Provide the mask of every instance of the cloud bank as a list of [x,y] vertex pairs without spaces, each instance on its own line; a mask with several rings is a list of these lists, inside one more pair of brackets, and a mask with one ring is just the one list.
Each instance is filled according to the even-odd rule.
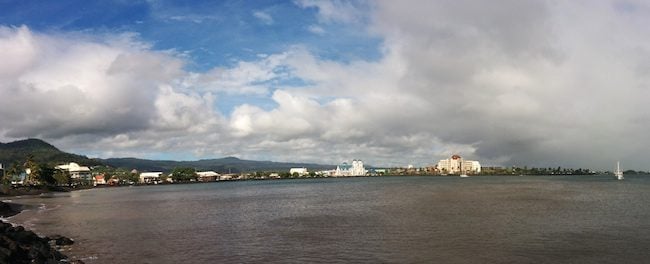
[[[648,169],[645,154],[650,145],[646,132],[650,128],[648,75],[650,71],[649,6],[640,2],[598,2],[510,1],[498,3],[467,1],[377,1],[365,7],[344,2],[297,1],[299,7],[317,10],[318,23],[364,23],[368,34],[382,38],[380,59],[340,62],[319,57],[298,42],[282,53],[271,54],[202,72],[187,71],[188,60],[176,52],[155,50],[132,34],[93,36],[81,33],[35,32],[26,27],[0,27],[0,95],[2,99],[0,137],[5,140],[38,136],[66,149],[99,156],[178,157],[201,158],[234,155],[244,158],[335,163],[356,158],[379,166],[429,165],[454,153],[481,161],[485,165],[557,166],[608,169],[619,158],[631,168]],[[250,99],[224,111],[218,109],[235,96]],[[366,13],[367,20],[352,19],[360,12]]]

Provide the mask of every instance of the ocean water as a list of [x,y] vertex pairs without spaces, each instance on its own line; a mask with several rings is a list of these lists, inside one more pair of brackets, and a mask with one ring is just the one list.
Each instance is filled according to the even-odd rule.
[[222,182],[201,184],[108,188],[80,191],[43,197],[19,197],[12,201],[30,205],[30,209],[10,219],[14,223],[23,224],[44,235],[59,234],[75,238],[76,244],[65,253],[88,263],[650,263],[650,177],[630,175],[623,181],[616,181],[610,176],[499,176],[463,178],[455,177],[385,177]]

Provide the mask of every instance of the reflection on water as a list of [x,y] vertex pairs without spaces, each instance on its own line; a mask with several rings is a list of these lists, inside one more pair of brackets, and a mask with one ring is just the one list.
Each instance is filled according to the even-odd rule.
[[556,177],[474,177],[463,179],[456,177],[394,177],[260,181],[96,189],[55,195],[49,198],[19,198],[14,201],[42,207],[15,216],[12,221],[29,225],[42,234],[61,234],[75,238],[77,242],[68,254],[82,259],[89,263],[315,263],[531,263],[645,263],[650,257],[650,178],[630,176],[620,183],[607,176]]

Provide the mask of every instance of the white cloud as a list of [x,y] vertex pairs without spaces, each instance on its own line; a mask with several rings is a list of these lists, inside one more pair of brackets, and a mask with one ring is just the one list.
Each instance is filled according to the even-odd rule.
[[[637,74],[644,64],[637,53],[647,49],[646,30],[639,21],[620,15],[612,5],[583,6],[579,4],[548,5],[544,2],[511,2],[509,10],[486,3],[479,5],[453,1],[397,3],[393,1],[377,2],[370,30],[384,37],[384,57],[378,62],[355,61],[347,64],[319,59],[308,52],[297,51],[286,57],[286,63],[293,69],[292,74],[311,83],[308,89],[289,89],[282,92],[290,99],[276,100],[277,108],[267,111],[258,108],[245,114],[247,138],[261,137],[253,142],[264,142],[268,146],[298,139],[316,140],[316,150],[331,145],[328,157],[335,159],[343,149],[355,149],[347,155],[358,157],[376,148],[395,153],[418,153],[415,159],[424,164],[456,152],[488,162],[537,166],[555,165],[606,168],[610,161],[621,157],[642,167],[643,161],[635,157],[640,142],[648,142],[629,128],[639,129],[645,107],[641,95],[647,95],[647,77]],[[286,135],[264,124],[287,121],[290,116],[300,129]],[[328,10],[323,2],[302,1],[298,3],[304,7],[318,6],[319,10]],[[390,157],[366,154],[383,163],[390,163]],[[571,15],[566,10],[583,10],[585,17]],[[602,107],[623,101],[628,107]],[[303,105],[294,103],[295,97],[312,103]],[[636,27],[625,27],[627,21],[635,21]],[[594,17],[602,17],[601,23],[594,23]],[[605,149],[609,155],[600,155]]]
[[274,21],[272,17],[269,13],[262,11],[254,11],[252,15],[263,23],[267,25],[270,25],[274,23]]
[[268,94],[268,85],[264,83],[280,80],[287,77],[287,73],[286,66],[282,64],[291,51],[289,52],[267,56],[262,56],[259,61],[239,61],[234,67],[228,68],[215,68],[204,73],[194,73],[187,76],[183,81],[183,86],[190,88],[216,92],[222,92],[230,94],[246,94],[261,95]]
[[[365,15],[352,1],[336,0],[329,1],[325,0],[296,0],[293,2],[302,8],[314,8],[318,9],[318,18],[321,23],[345,23],[360,22]],[[355,3],[361,3],[360,1]]]
[[[649,130],[647,99],[650,95],[650,48],[647,5],[638,3],[622,7],[612,2],[585,3],[571,2],[513,1],[500,4],[467,1],[378,1],[372,3],[368,31],[382,38],[381,58],[371,61],[356,60],[341,62],[318,57],[303,46],[292,46],[285,51],[199,73],[183,70],[184,61],[177,55],[155,51],[132,36],[102,39],[31,32],[28,28],[0,28],[0,55],[7,63],[0,64],[0,97],[13,99],[0,110],[3,119],[0,134],[3,138],[43,136],[75,149],[88,142],[94,142],[91,152],[115,155],[188,152],[205,157],[232,155],[247,158],[334,163],[358,157],[373,165],[429,165],[454,153],[482,160],[484,164],[608,168],[614,159],[622,159],[632,168],[648,169],[644,157],[650,143],[644,131]],[[346,1],[296,1],[303,8],[317,8],[321,23],[363,23],[351,15],[362,10]],[[250,101],[237,104],[226,117],[215,108],[228,100],[228,96],[248,97]],[[269,100],[271,104],[256,104],[258,98]],[[299,84],[289,84],[288,80],[300,80]]]
[[218,21],[223,19],[217,16],[205,15],[192,14],[188,14],[186,15],[173,15],[168,17],[167,19],[175,21],[186,22],[191,22],[197,24],[201,24],[207,21]]
[[309,26],[308,26],[307,30],[312,33],[319,35],[322,35],[326,33],[325,28],[324,30],[321,26],[315,25],[311,25]]
[[[171,53],[150,51],[147,45],[122,35],[93,38],[72,33],[43,34],[32,32],[25,26],[17,28],[0,27],[0,46],[7,47],[0,51],[0,56],[7,59],[0,70],[0,98],[4,99],[0,112],[3,119],[0,129],[3,138],[39,137],[68,144],[74,148],[89,142],[114,142],[118,144],[97,145],[98,148],[112,149],[146,147],[150,146],[134,143],[143,140],[140,135],[151,134],[150,141],[160,141],[166,137],[165,133],[181,134],[188,131],[194,136],[215,130],[221,120],[220,113],[213,111],[214,99],[210,93],[198,94],[178,92],[184,90],[174,86],[177,80],[189,74],[182,69],[184,62]],[[85,141],[71,143],[70,137]]]

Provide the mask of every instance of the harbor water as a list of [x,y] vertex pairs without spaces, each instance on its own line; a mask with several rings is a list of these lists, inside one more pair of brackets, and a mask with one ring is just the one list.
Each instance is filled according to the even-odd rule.
[[650,259],[650,176],[630,175],[623,181],[616,181],[611,175],[591,176],[492,176],[463,178],[457,177],[377,177],[221,182],[198,184],[103,188],[41,196],[12,198],[13,202],[28,205],[26,210],[8,220],[14,223],[21,224],[43,235],[60,234],[75,239],[75,244],[64,253],[88,263],[648,263]]

